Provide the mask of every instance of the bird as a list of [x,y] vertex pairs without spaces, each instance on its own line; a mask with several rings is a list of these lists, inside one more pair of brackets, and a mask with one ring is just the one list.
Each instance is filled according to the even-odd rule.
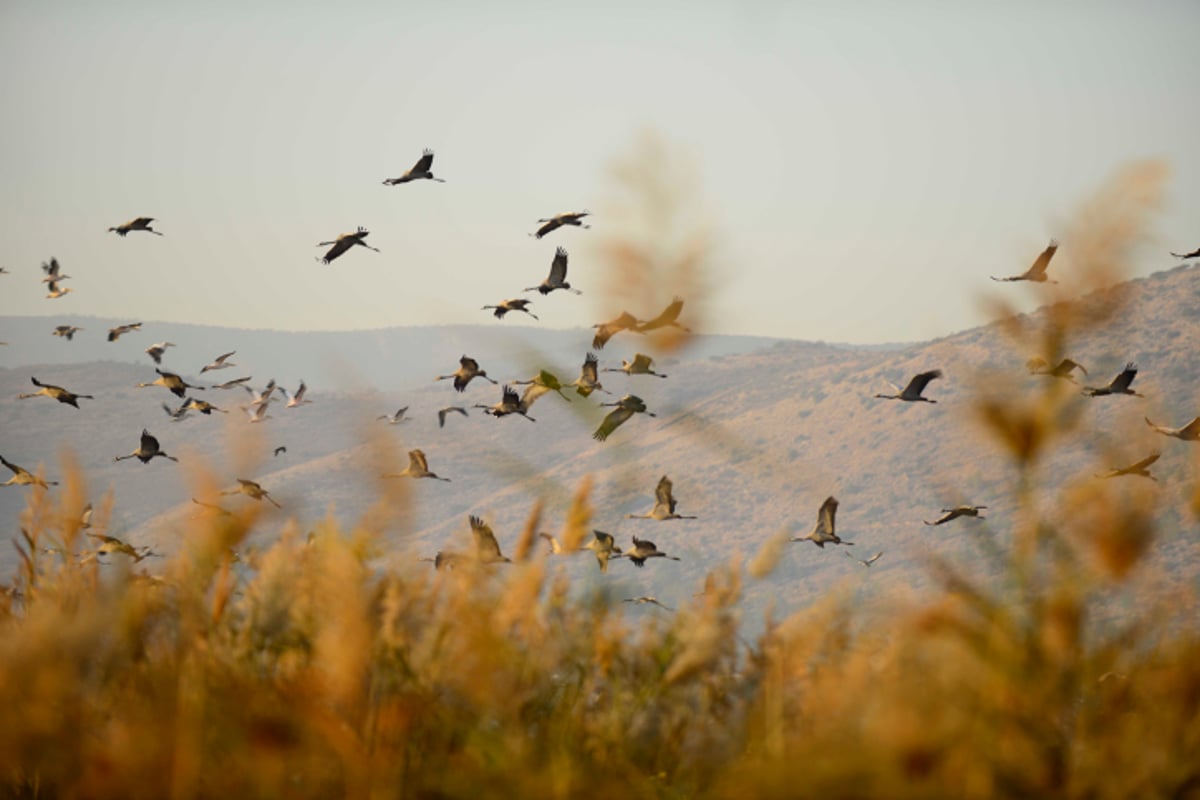
[[447,415],[453,412],[456,412],[464,416],[468,416],[468,412],[465,408],[456,406],[449,406],[441,409],[437,412],[439,424],[440,428],[444,427]]
[[195,398],[188,398],[183,405],[183,408],[196,411],[209,417],[214,410],[220,413],[229,413],[206,401]]
[[1124,467],[1116,468],[1111,468],[1107,473],[1094,475],[1095,477],[1105,479],[1123,476],[1136,476],[1145,477],[1157,482],[1157,479],[1149,473],[1148,467],[1155,463],[1160,458],[1161,454],[1156,452],[1145,458],[1133,464]]
[[592,344],[593,348],[599,350],[617,333],[627,330],[634,330],[641,324],[638,319],[626,311],[622,311],[620,315],[614,319],[607,322],[592,325],[596,330]]
[[19,394],[17,399],[26,399],[41,396],[46,396],[73,407],[79,408],[77,400],[81,398],[90,399],[95,399],[93,396],[73,393],[61,387],[40,382],[36,377],[31,377],[31,382],[40,389],[36,392]]
[[3,267],[0,267],[0,274],[11,274],[9,270]]
[[[527,412],[539,398],[548,393],[555,390],[545,384],[535,380],[527,382],[513,382],[529,384],[522,394],[518,405],[522,411]],[[561,389],[556,392],[567,402],[571,402],[569,398],[562,394]]]
[[502,401],[490,406],[475,403],[474,407],[483,409],[485,413],[497,417],[513,414],[518,414],[531,421],[537,421],[533,418],[528,416],[527,411],[516,391],[510,385],[503,385],[502,390]]
[[649,416],[656,417],[655,413],[649,412],[643,400],[636,396],[627,394],[615,403],[602,403],[601,406],[615,406],[614,410],[608,413],[594,433],[593,438],[599,441],[605,441],[609,435],[636,413],[645,413]]
[[120,538],[102,534],[87,532],[86,535],[102,543],[96,551],[97,555],[108,555],[114,553],[119,553],[129,556],[138,562],[148,557],[160,557],[160,554],[153,552],[148,546],[138,550]]
[[641,322],[634,328],[635,332],[644,333],[667,327],[676,327],[685,332],[691,332],[677,321],[685,302],[677,296],[659,315],[650,320]]
[[4,486],[15,485],[36,485],[46,489],[51,485],[58,485],[58,481],[47,481],[16,464],[8,461],[2,456],[0,456],[0,462],[11,471],[14,473],[12,478],[0,485]]
[[463,554],[451,551],[438,551],[434,558],[418,558],[417,561],[430,562],[434,563],[435,569],[440,571],[444,566],[452,570],[461,564],[468,563],[470,559]]
[[160,370],[156,366],[155,371],[160,377],[149,383],[141,383],[137,384],[136,388],[142,388],[157,385],[161,385],[168,389],[178,397],[183,398],[187,389],[205,390],[205,387],[200,386],[196,386],[189,384],[177,374]]
[[244,384],[252,378],[250,376],[240,378],[231,380],[220,384],[214,385],[210,388],[222,390],[230,389]]
[[657,373],[653,369],[653,359],[645,354],[636,353],[632,361],[626,361],[622,358],[622,364],[621,368],[606,368],[602,371],[615,372],[623,372],[629,375],[651,375],[662,378],[668,378],[666,374]]
[[176,346],[168,340],[154,344],[144,350],[151,357],[155,364],[161,364],[166,348]]
[[259,402],[250,404],[249,406],[240,406],[247,412],[250,423],[259,423],[269,419],[273,419],[267,412],[270,405],[270,397],[269,399]]
[[378,249],[366,244],[363,240],[369,235],[369,231],[359,226],[356,232],[341,234],[335,240],[318,243],[318,247],[333,245],[320,259],[320,263],[329,264],[357,244],[379,253]]
[[1026,272],[1019,275],[1007,277],[1000,277],[990,276],[992,280],[1001,282],[1024,281],[1057,283],[1057,281],[1049,280],[1046,273],[1050,262],[1058,247],[1058,242],[1052,239],[1047,246],[1036,259]]
[[79,528],[84,530],[92,528],[91,520],[94,513],[93,503],[89,502],[83,508],[78,519],[78,524]]
[[568,266],[568,251],[562,247],[558,247],[551,265],[549,276],[538,286],[526,288],[524,292],[537,291],[543,295],[547,295],[557,289],[566,290],[578,295],[583,293],[579,290],[572,288],[570,284],[565,280]]
[[537,320],[538,317],[528,310],[527,306],[533,301],[519,298],[517,299],[508,299],[503,301],[497,305],[485,305],[481,309],[494,309],[494,316],[502,320],[506,314],[511,311],[520,311],[525,313]]
[[817,522],[812,531],[807,536],[791,538],[791,541],[811,541],[817,546],[823,549],[824,545],[828,543],[854,546],[853,542],[844,541],[837,536],[835,530],[835,517],[839,502],[832,496],[828,496],[819,509]]
[[625,518],[636,519],[651,519],[661,521],[677,519],[698,519],[694,516],[686,516],[676,513],[677,502],[674,498],[672,492],[673,484],[665,474],[657,484],[655,491],[655,504],[650,513],[641,515],[635,514],[627,514]]
[[889,383],[897,394],[876,394],[875,398],[894,399],[911,402],[923,402],[936,403],[937,401],[921,396],[928,383],[943,376],[942,370],[931,370],[914,376],[902,392],[895,384]]
[[107,341],[112,342],[116,341],[124,334],[141,329],[143,323],[139,322],[137,323],[123,324],[108,330]]
[[173,409],[166,403],[161,404],[162,409],[168,416],[172,422],[179,422],[187,418],[191,409],[186,401],[178,409]]
[[62,274],[60,265],[56,258],[52,257],[50,261],[41,263],[41,268],[45,275],[41,282],[51,284],[70,279],[69,275]]
[[269,493],[259,484],[252,480],[237,478],[239,485],[236,489],[220,491],[221,495],[245,494],[255,500],[260,501],[265,498],[277,508],[283,508],[280,504],[270,497]]
[[307,399],[305,396],[307,389],[305,382],[302,378],[301,381],[294,395],[289,396],[287,390],[281,387],[279,390],[287,401],[286,408],[291,408],[301,406],[307,404],[312,404],[313,401]]
[[1145,396],[1129,388],[1137,374],[1138,370],[1134,362],[1129,362],[1121,373],[1116,376],[1107,386],[1099,387],[1084,387],[1081,393],[1086,396],[1104,396],[1116,394],[1123,394],[1143,397]]
[[609,560],[615,555],[619,557],[623,553],[622,549],[616,545],[614,537],[609,533],[598,530],[593,530],[593,539],[583,547],[594,552],[601,572],[606,574]]
[[477,361],[464,354],[459,360],[460,368],[453,373],[436,377],[435,382],[449,379],[453,379],[453,388],[459,392],[464,392],[470,381],[476,377],[481,377],[493,384],[498,384],[495,380],[490,378],[485,371],[480,369]]
[[883,551],[878,552],[866,559],[856,559],[847,551],[843,551],[844,555],[862,565],[869,568],[882,557]]
[[955,507],[942,509],[943,516],[932,522],[923,520],[924,524],[930,526],[935,526],[940,525],[961,517],[968,517],[980,519],[986,519],[979,512],[987,508],[987,506],[981,505],[960,505]]
[[137,217],[118,226],[108,228],[108,232],[116,232],[119,236],[124,237],[129,233],[135,231],[143,231],[152,233],[161,236],[160,232],[155,231],[150,227],[150,223],[156,218],[144,217]]
[[147,429],[143,429],[138,449],[127,455],[114,457],[114,462],[136,457],[144,464],[156,457],[162,457],[178,463],[178,459],[161,450],[159,442]]
[[511,562],[510,558],[503,556],[493,531],[480,517],[472,515],[468,519],[475,542],[477,560],[484,563]]
[[574,382],[566,385],[575,387],[577,394],[587,398],[594,391],[601,391],[610,395],[603,387],[598,378],[598,359],[595,354],[588,352],[582,365],[580,375]]
[[[236,366],[234,362],[227,360],[235,355],[236,351],[230,351],[230,352],[222,354],[217,357],[210,363],[201,368],[200,373],[202,374],[208,371],[216,370]],[[226,386],[212,388],[229,388]],[[249,380],[247,378],[240,380]]]
[[84,329],[85,328],[69,325],[60,325],[55,328],[52,335],[65,338],[69,341],[73,340],[74,333]]
[[434,153],[431,149],[425,149],[419,160],[404,174],[396,178],[385,179],[382,184],[390,186],[397,185],[420,179],[428,179],[444,183],[444,179],[435,177],[431,171]]
[[46,295],[46,299],[58,299],[73,291],[71,288],[67,287],[60,288],[57,281],[52,281],[48,283],[48,294]]
[[536,238],[540,239],[557,229],[565,225],[570,225],[585,228],[591,227],[581,221],[591,213],[585,210],[581,212],[570,212],[558,214],[549,218],[538,219],[541,225],[534,235]]
[[[526,404],[528,408],[534,400],[547,392],[553,391],[565,400],[571,402],[569,398],[563,393],[564,386],[555,374],[545,369],[541,369],[538,375],[526,381],[511,381],[515,385],[529,385],[531,389],[527,389],[522,399]],[[539,391],[534,391],[535,386]]]
[[1042,375],[1064,379],[1075,382],[1071,372],[1077,368],[1086,376],[1088,371],[1080,364],[1068,358],[1062,359],[1057,366],[1051,367],[1042,357],[1035,357],[1026,362],[1026,367],[1031,374]]
[[404,418],[409,406],[399,408],[393,415],[384,414],[377,417],[378,420],[386,420],[389,424],[394,425],[409,421]]
[[543,532],[538,533],[539,538],[546,540],[552,553],[558,555],[564,553],[565,549],[557,538],[551,534]]
[[274,449],[273,453],[273,457],[278,457],[278,456],[287,452],[287,446],[279,446]]
[[1164,435],[1173,437],[1185,441],[1200,441],[1200,415],[1184,426],[1179,428],[1172,428],[1155,424],[1147,418],[1144,418],[1147,424],[1156,431]]
[[1189,253],[1184,254],[1180,254],[1172,252],[1171,253],[1172,256],[1182,259],[1200,258],[1200,248],[1197,249]]
[[399,477],[424,478],[430,478],[450,483],[450,478],[443,478],[432,472],[428,468],[426,457],[423,451],[418,449],[408,451],[409,464],[402,472],[386,474],[382,476],[386,478]]
[[656,545],[652,541],[641,539],[635,536],[632,537],[633,547],[621,555],[630,559],[639,568],[644,567],[645,561],[650,558],[661,557],[673,560],[680,561],[681,559],[667,554],[658,550]]
[[625,598],[623,602],[628,602],[638,604],[652,604],[660,607],[668,611],[674,611],[674,609],[669,608],[652,596],[639,596],[641,597]]
[[246,385],[242,387],[252,396],[251,404],[255,405],[269,402],[277,388],[275,380],[271,379],[262,392],[256,392]]

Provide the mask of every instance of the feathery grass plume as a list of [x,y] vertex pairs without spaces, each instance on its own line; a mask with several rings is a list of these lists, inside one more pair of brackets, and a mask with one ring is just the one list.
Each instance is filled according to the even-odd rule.
[[758,581],[764,579],[774,571],[787,548],[790,538],[789,531],[781,530],[768,537],[754,556],[747,565],[747,573]]
[[592,479],[590,475],[586,475],[580,483],[578,488],[574,494],[561,533],[561,541],[564,551],[569,553],[579,549],[590,534],[592,521],[593,511],[591,503]]
[[525,562],[533,551],[533,544],[537,541],[543,507],[542,500],[537,500],[530,512],[514,550],[513,561],[519,563]]

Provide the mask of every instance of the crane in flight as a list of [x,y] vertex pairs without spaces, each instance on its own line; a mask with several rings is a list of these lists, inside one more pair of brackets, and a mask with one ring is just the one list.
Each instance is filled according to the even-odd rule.
[[435,152],[427,148],[412,168],[397,178],[391,178],[383,180],[383,185],[392,186],[423,179],[427,179],[439,182],[445,182],[444,179],[435,177],[431,170]]
[[493,313],[496,318],[503,319],[506,314],[513,311],[519,311],[527,314],[536,320],[540,318],[528,310],[528,306],[532,301],[528,299],[518,298],[505,300],[497,305],[485,305],[481,309],[494,309]]
[[[220,355],[211,362],[201,368],[200,373],[202,374],[208,371],[217,370],[237,366],[234,362],[228,361],[232,356],[236,354],[236,351],[231,351]],[[248,380],[248,378],[241,380]]]
[[506,416],[512,414],[517,414],[533,422],[537,421],[527,414],[527,408],[515,390],[510,385],[503,385],[502,390],[502,401],[490,406],[475,403],[474,407],[483,409],[485,413],[497,417]]
[[930,382],[944,376],[940,369],[920,373],[913,377],[905,388],[901,391],[898,386],[889,382],[895,394],[876,394],[875,398],[896,399],[909,402],[920,402],[937,403],[937,401],[922,396],[923,391]]
[[13,473],[13,477],[0,485],[0,486],[21,485],[34,485],[46,488],[51,485],[58,485],[58,481],[47,481],[16,464],[7,460],[2,456],[0,456],[0,462]]
[[619,427],[636,413],[644,413],[651,417],[656,417],[655,413],[649,411],[644,401],[638,396],[627,394],[614,403],[602,403],[601,406],[615,407],[613,411],[607,414],[592,437],[599,441],[605,441],[615,429]]
[[1179,428],[1173,428],[1166,426],[1160,426],[1145,418],[1146,424],[1159,433],[1186,441],[1200,441],[1200,415],[1185,425]]
[[444,428],[446,417],[451,413],[458,413],[464,416],[468,416],[468,412],[465,408],[457,406],[448,406],[441,409],[437,412],[439,428]]
[[576,388],[576,393],[586,398],[594,391],[600,391],[606,394],[612,394],[604,389],[598,378],[598,359],[595,354],[588,352],[582,365],[580,376],[573,382],[566,386]]
[[791,541],[811,541],[818,547],[823,549],[825,544],[843,545],[854,546],[853,542],[845,541],[838,537],[835,530],[835,518],[839,502],[832,496],[828,496],[819,509],[817,522],[812,531],[806,536],[792,538]]
[[592,343],[593,348],[598,350],[603,348],[608,341],[619,332],[629,330],[636,330],[641,323],[636,317],[625,310],[619,316],[610,321],[596,324],[592,326],[596,331]]
[[1073,370],[1079,369],[1085,377],[1088,373],[1085,367],[1069,358],[1063,358],[1057,365],[1053,366],[1040,357],[1035,357],[1026,362],[1026,367],[1031,374],[1048,376],[1067,380],[1073,383],[1076,382],[1072,374]]
[[360,245],[376,252],[381,252],[376,248],[365,243],[365,238],[371,233],[360,225],[355,233],[343,233],[334,240],[317,243],[317,247],[331,246],[329,250],[319,259],[320,263],[329,264],[356,245]]
[[568,251],[562,247],[558,247],[554,258],[552,262],[549,275],[542,283],[537,286],[525,288],[525,292],[537,291],[543,295],[547,295],[556,290],[566,290],[578,295],[582,293],[580,290],[572,288],[566,277],[568,265]]
[[540,228],[533,235],[539,239],[565,225],[581,227],[586,229],[591,227],[581,221],[591,213],[587,210],[580,212],[571,212],[561,213],[548,218],[539,219]]
[[426,457],[423,451],[418,449],[408,451],[409,464],[405,469],[398,473],[383,474],[384,478],[404,477],[419,478],[429,478],[447,482],[451,479],[441,477],[429,470]]
[[137,217],[126,222],[120,225],[108,228],[108,232],[116,232],[119,236],[123,238],[130,232],[141,231],[152,233],[152,234],[162,236],[160,232],[154,230],[149,226],[156,218],[144,217]]
[[1039,255],[1027,271],[1019,275],[1004,277],[991,276],[991,280],[1002,282],[1024,281],[1058,283],[1047,278],[1047,270],[1051,260],[1058,248],[1058,242],[1052,239],[1049,244]]
[[1121,373],[1116,376],[1108,385],[1101,387],[1084,387],[1081,392],[1083,395],[1092,397],[1122,394],[1144,397],[1145,396],[1131,389],[1130,386],[1139,371],[1133,362],[1129,362]]
[[107,341],[112,342],[116,342],[123,334],[140,330],[143,323],[139,322],[137,323],[123,324],[109,329],[107,336]]
[[160,376],[152,382],[145,382],[137,384],[135,388],[142,388],[157,385],[163,386],[168,389],[179,398],[184,398],[187,389],[206,390],[204,386],[197,386],[189,384],[177,374],[163,371],[157,368],[154,371]]
[[657,373],[653,368],[653,360],[651,357],[641,353],[636,353],[632,361],[622,360],[622,366],[619,368],[606,368],[602,371],[615,372],[623,372],[629,375],[650,375],[662,378],[667,378],[667,374]]
[[981,505],[960,505],[955,507],[942,509],[943,516],[932,522],[923,520],[924,524],[930,526],[936,526],[941,525],[961,517],[967,517],[979,519],[986,519],[980,513],[981,510],[987,509],[987,506]]
[[161,449],[159,441],[144,428],[140,438],[139,448],[129,454],[115,457],[114,462],[137,457],[144,465],[156,457],[162,457],[174,462],[178,462],[177,458],[169,455]]
[[75,333],[85,329],[81,327],[69,325],[58,325],[51,335],[61,337],[71,341]]
[[38,391],[31,393],[23,393],[18,395],[18,399],[26,399],[41,396],[46,396],[73,407],[79,408],[77,400],[81,398],[88,399],[96,399],[92,396],[71,392],[61,387],[40,382],[35,376],[30,378],[34,386],[40,387]]
[[633,548],[616,557],[627,557],[639,568],[644,567],[646,560],[657,557],[667,558],[671,560],[680,561],[681,559],[658,550],[657,546],[651,541],[632,536]]
[[150,356],[156,365],[161,365],[163,357],[167,348],[175,346],[173,342],[163,341],[154,344],[147,348],[143,351]]
[[655,491],[655,504],[652,510],[647,514],[627,514],[626,517],[630,519],[649,519],[661,521],[680,519],[697,519],[697,517],[680,515],[676,511],[677,502],[673,496],[673,484],[665,474],[657,484]]
[[496,380],[490,378],[485,371],[480,369],[476,360],[464,354],[459,361],[460,365],[459,369],[450,374],[435,377],[435,382],[444,380],[453,379],[453,387],[458,392],[464,392],[469,383],[476,377],[480,377],[496,385]]
[[272,498],[266,490],[259,484],[252,480],[237,478],[239,485],[237,488],[221,491],[219,495],[227,495],[244,494],[258,502],[265,498],[277,508],[282,508],[282,506]]
[[1137,476],[1144,477],[1157,482],[1157,480],[1147,469],[1160,459],[1161,454],[1156,452],[1145,458],[1133,464],[1123,467],[1109,469],[1107,473],[1094,475],[1097,478],[1105,479],[1123,476]]

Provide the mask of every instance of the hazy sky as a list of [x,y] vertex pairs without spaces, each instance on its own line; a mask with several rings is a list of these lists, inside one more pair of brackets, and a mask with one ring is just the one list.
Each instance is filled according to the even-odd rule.
[[[978,301],[984,292],[1006,291],[1033,302],[1027,286],[993,284],[986,276],[1021,272],[1085,199],[1118,167],[1138,158],[1161,158],[1170,166],[1169,204],[1158,219],[1156,247],[1139,254],[1136,275],[1174,265],[1166,250],[1200,247],[1200,70],[1194,53],[1200,2],[677,3],[296,3],[30,2],[7,0],[0,9],[0,84],[5,115],[0,152],[0,267],[0,314],[85,314],[263,328],[341,329],[489,320],[481,309],[543,279],[557,244],[571,250],[571,280],[585,295],[528,295],[547,326],[591,325],[615,310],[601,302],[601,242],[614,192],[612,165],[652,131],[691,172],[719,245],[710,331],[857,342],[923,340],[986,321]],[[315,262],[315,243],[366,226],[380,254],[358,248],[327,267]],[[584,207],[596,212],[592,230],[562,230],[539,242],[527,236],[539,217]],[[409,168],[425,146],[436,150],[435,172],[448,180],[385,188],[380,182]],[[45,301],[38,264],[55,254],[73,278],[71,296]],[[164,237],[108,234],[106,228],[138,215],[154,216]]]

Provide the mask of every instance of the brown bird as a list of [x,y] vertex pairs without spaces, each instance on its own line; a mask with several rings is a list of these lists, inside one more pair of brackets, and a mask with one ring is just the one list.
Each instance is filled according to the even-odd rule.
[[94,399],[91,395],[76,394],[58,386],[42,383],[35,377],[31,377],[31,382],[40,389],[36,392],[19,394],[17,399],[26,399],[41,396],[51,397],[61,403],[67,404],[78,409],[77,400],[81,398]]
[[277,508],[281,508],[281,505],[275,501],[261,485],[254,481],[245,479],[237,478],[240,487],[234,489],[221,491],[220,494],[225,495],[244,494],[257,501],[266,499]]
[[119,236],[124,237],[130,232],[139,231],[143,231],[162,236],[162,234],[152,229],[149,224],[156,218],[144,217],[137,217],[118,226],[108,228],[108,232],[116,232]]
[[156,457],[162,457],[177,463],[178,459],[162,451],[158,440],[145,429],[142,430],[138,449],[127,455],[114,457],[114,462],[137,457],[144,465]]
[[370,233],[360,225],[356,232],[341,234],[335,240],[318,243],[318,247],[333,245],[319,260],[321,263],[328,264],[356,245],[360,245],[376,252],[380,252],[378,249],[366,244],[364,240]]
[[477,560],[482,563],[491,563],[506,562],[511,563],[511,559],[502,555],[498,542],[491,528],[479,517],[473,515],[469,517],[469,522],[475,542]]
[[1200,258],[1200,248],[1197,249],[1189,253],[1184,254],[1180,254],[1172,252],[1171,251],[1171,255],[1178,258],[1185,259]]
[[60,325],[55,328],[52,335],[65,338],[70,342],[73,338],[74,334],[85,328],[69,325]]
[[409,465],[399,473],[390,473],[382,476],[386,478],[400,477],[423,478],[430,478],[443,481],[450,482],[450,478],[442,478],[428,470],[427,459],[422,450],[416,449],[408,451]]
[[961,517],[968,517],[980,519],[986,519],[979,512],[988,507],[983,505],[962,505],[951,508],[942,508],[943,516],[932,522],[923,520],[924,524],[930,526],[935,526],[940,525]]
[[839,502],[831,495],[823,503],[819,510],[817,523],[808,535],[801,537],[794,537],[790,541],[811,541],[822,549],[826,543],[854,546],[853,542],[844,541],[838,537],[835,531],[835,517]]
[[1032,374],[1043,375],[1067,380],[1075,382],[1071,372],[1077,368],[1086,376],[1088,371],[1080,364],[1068,358],[1062,359],[1058,365],[1051,367],[1043,358],[1035,357],[1026,362],[1027,370]]
[[1095,477],[1105,479],[1123,476],[1138,476],[1148,478],[1154,481],[1158,480],[1148,472],[1148,467],[1155,463],[1160,457],[1161,453],[1153,453],[1153,454],[1133,464],[1119,468],[1111,468],[1107,473],[1094,475]]
[[644,322],[640,322],[634,330],[639,333],[645,333],[666,327],[676,327],[685,332],[691,332],[677,321],[685,302],[680,298],[676,297],[659,315],[652,319]]
[[176,346],[168,340],[154,344],[144,350],[152,359],[156,365],[162,363],[162,358],[165,353],[166,348]]
[[698,519],[694,516],[686,516],[676,513],[677,502],[672,494],[673,484],[664,474],[657,485],[655,491],[655,504],[650,513],[641,515],[627,513],[626,517],[632,519],[651,519],[661,521],[679,519]]
[[515,414],[522,416],[531,421],[537,421],[528,415],[527,411],[516,391],[506,384],[502,388],[502,401],[490,406],[475,403],[474,407],[483,409],[485,413],[497,417]]
[[463,392],[471,381],[478,376],[494,384],[498,382],[488,376],[486,371],[480,369],[477,361],[464,354],[460,359],[460,368],[453,373],[436,377],[434,382],[453,378],[453,386],[456,391]]
[[634,535],[632,538],[633,545],[633,549],[625,552],[622,556],[612,556],[615,557],[627,557],[639,568],[644,567],[645,561],[650,558],[661,557],[673,560],[680,561],[681,559],[667,554],[658,550],[656,545],[652,541],[640,539]]
[[1200,441],[1200,415],[1181,428],[1173,428],[1165,426],[1161,426],[1154,423],[1147,418],[1144,418],[1147,424],[1159,433],[1186,441]]
[[577,394],[587,398],[593,391],[599,391],[610,394],[601,384],[598,378],[598,358],[589,351],[581,368],[581,374],[575,381],[566,385],[575,387]]
[[393,186],[421,179],[427,179],[445,183],[444,179],[435,177],[431,171],[434,153],[431,149],[425,149],[422,155],[412,168],[397,178],[390,178],[383,181],[384,185]]
[[135,563],[149,557],[160,557],[160,554],[155,553],[148,546],[138,550],[126,542],[118,538],[107,535],[88,532],[86,535],[99,541],[102,545],[96,550],[97,555],[108,555],[114,553],[124,554],[134,559]]
[[610,321],[593,325],[596,330],[592,344],[594,349],[602,349],[609,340],[619,332],[627,330],[636,330],[640,324],[639,320],[624,310],[618,317]]
[[889,395],[885,394],[876,394],[875,398],[894,399],[911,402],[924,402],[935,403],[938,402],[921,396],[926,386],[933,380],[941,378],[943,374],[939,369],[921,373],[912,378],[902,392],[898,386],[889,382],[896,394]]
[[130,332],[140,330],[143,323],[137,323],[125,324],[109,329],[107,339],[110,342],[115,342],[124,334]]
[[542,368],[538,374],[529,380],[523,381],[511,381],[515,385],[526,385],[531,387],[525,391],[521,401],[529,408],[535,399],[548,392],[554,392],[568,402],[572,402],[563,392],[565,387],[554,373]]
[[494,309],[494,316],[501,319],[510,311],[520,311],[525,313],[537,320],[539,318],[526,308],[533,301],[526,299],[509,299],[503,301],[497,305],[485,305],[481,309]]
[[991,280],[1004,282],[1019,281],[1046,282],[1057,283],[1057,281],[1049,280],[1046,273],[1050,262],[1058,247],[1058,242],[1052,239],[1049,244],[1037,258],[1027,271],[1019,275],[1007,277],[999,277],[991,276]]
[[610,558],[623,554],[622,548],[616,545],[614,537],[609,533],[598,530],[593,530],[594,539],[584,545],[584,549],[592,550],[596,557],[601,573],[606,573]]
[[538,291],[543,295],[547,295],[557,289],[566,290],[579,295],[581,291],[571,287],[570,283],[565,282],[568,264],[568,252],[562,247],[558,247],[550,269],[549,276],[538,286],[527,288],[523,291]]
[[206,388],[201,386],[196,386],[189,384],[177,374],[163,371],[155,367],[155,371],[160,377],[149,383],[138,383],[135,388],[142,388],[157,385],[163,386],[168,389],[178,397],[183,398],[187,389],[203,390]]
[[539,239],[565,225],[570,225],[585,228],[591,227],[581,221],[591,213],[585,210],[585,211],[579,212],[571,212],[558,214],[550,218],[539,219],[538,222],[542,224],[533,236]]
[[51,485],[58,485],[58,481],[47,481],[31,473],[27,470],[20,466],[7,460],[2,456],[0,456],[0,463],[14,473],[12,478],[0,485],[0,486],[21,485],[36,485],[46,489]]
[[188,398],[181,408],[193,410],[209,417],[214,410],[220,413],[229,413],[206,401],[195,398]]
[[1137,374],[1138,370],[1134,362],[1129,362],[1123,371],[1116,376],[1106,387],[1084,387],[1081,393],[1086,396],[1106,396],[1116,394],[1122,394],[1145,397],[1139,393],[1129,388]]
[[636,396],[627,394],[615,403],[602,403],[601,406],[615,406],[614,410],[606,415],[597,430],[593,433],[593,438],[599,441],[605,441],[608,436],[636,413],[644,413],[652,417],[656,416],[654,412],[649,412],[643,400]]
[[653,369],[653,359],[645,354],[637,353],[632,361],[626,361],[622,359],[622,368],[606,368],[602,371],[617,372],[623,372],[629,375],[651,375],[662,378],[668,378],[666,374],[657,373]]

